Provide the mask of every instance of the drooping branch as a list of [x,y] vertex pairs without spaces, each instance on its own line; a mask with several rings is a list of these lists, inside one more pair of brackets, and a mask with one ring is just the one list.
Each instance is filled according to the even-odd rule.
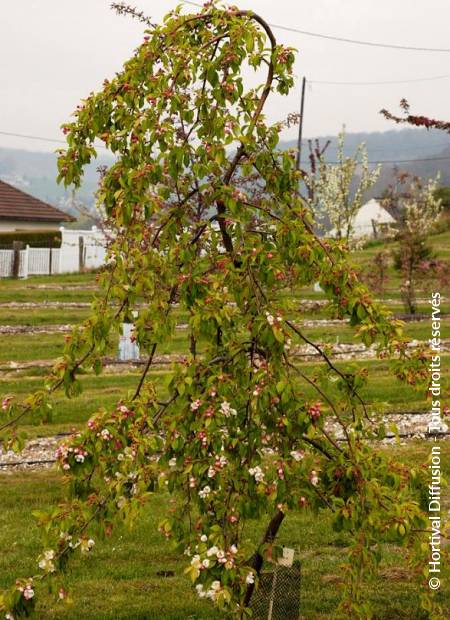
[[118,15],[126,15],[138,20],[143,23],[152,28],[156,28],[156,26],[151,20],[143,11],[139,11],[136,7],[132,7],[124,2],[112,2],[110,6]]
[[408,102],[405,98],[400,101],[400,107],[405,115],[401,116],[398,116],[383,108],[380,112],[387,120],[391,120],[398,124],[406,124],[418,127],[423,127],[427,129],[438,129],[450,134],[450,122],[435,119],[422,115],[414,115],[410,113],[410,107]]

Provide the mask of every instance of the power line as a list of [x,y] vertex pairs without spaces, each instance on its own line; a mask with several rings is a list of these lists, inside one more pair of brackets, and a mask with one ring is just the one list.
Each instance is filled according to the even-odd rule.
[[450,78],[450,75],[442,75],[440,76],[426,77],[420,78],[397,80],[371,81],[337,81],[315,80],[308,80],[308,83],[312,84],[329,85],[357,86],[383,85],[400,84],[412,83],[428,81],[432,81]]
[[25,138],[44,141],[49,142],[56,143],[62,143],[67,144],[67,142],[61,139],[55,139],[49,138],[30,135],[13,133],[11,132],[0,131],[0,134],[3,135],[13,137]]
[[[377,160],[369,161],[368,164],[388,163],[392,164],[399,163],[410,163],[426,161],[437,161],[450,160],[450,156],[438,156],[434,157],[409,159],[381,160]],[[56,143],[61,143],[68,144],[62,140],[31,135],[14,133],[10,132],[0,131],[0,135],[4,135],[12,137],[24,138]],[[328,161],[327,163],[336,164],[340,162],[334,161]],[[106,148],[101,145],[97,145],[101,148]]]
[[409,151],[413,150],[434,149],[441,148],[450,147],[450,140],[446,142],[417,146],[394,147],[390,149],[387,149],[383,147],[370,147],[370,151],[371,153],[379,151],[387,151],[385,150],[394,151]]
[[[67,142],[62,139],[56,139],[46,137],[30,135],[3,131],[0,131],[0,135],[4,135],[10,137],[14,137],[23,138],[47,142],[65,144],[63,145],[68,146]],[[94,148],[101,148],[106,149],[105,145],[97,144]]]
[[[362,40],[355,39],[332,35],[303,30],[296,28],[272,23],[268,22],[270,27],[285,31],[300,34],[306,36],[330,40],[336,41],[344,43],[365,46],[400,50],[430,52],[450,53],[450,48],[435,48],[401,45]],[[185,3],[200,8],[204,8],[201,4],[188,0],[184,0]]]
[[[436,157],[424,158],[408,159],[404,159],[382,160],[374,160],[367,162],[370,164],[388,164],[411,163],[433,161],[450,160],[450,156],[443,156],[441,157]],[[325,159],[326,164],[337,164],[341,162],[335,161],[329,161]]]

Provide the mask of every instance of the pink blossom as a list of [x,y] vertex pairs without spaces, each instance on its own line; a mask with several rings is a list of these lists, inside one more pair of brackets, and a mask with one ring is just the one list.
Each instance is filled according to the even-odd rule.
[[12,399],[12,397],[5,397],[2,401],[2,410],[5,411],[7,410]]
[[319,482],[319,478],[317,472],[314,470],[313,469],[310,473],[309,478],[310,481],[313,486],[317,486]]
[[320,417],[321,413],[321,404],[320,402],[316,402],[316,403],[308,408],[308,413],[312,420],[316,420]]
[[202,405],[202,401],[198,399],[191,403],[190,407],[192,411],[197,411],[200,407]]

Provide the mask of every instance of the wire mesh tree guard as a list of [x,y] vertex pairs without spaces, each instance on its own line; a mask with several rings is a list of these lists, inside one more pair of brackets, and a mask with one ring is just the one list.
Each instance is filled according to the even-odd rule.
[[252,598],[251,606],[252,614],[252,620],[299,620],[300,614],[300,602],[301,568],[299,561],[295,561],[292,566],[286,566],[274,564],[272,568],[262,571],[260,576],[259,585]]

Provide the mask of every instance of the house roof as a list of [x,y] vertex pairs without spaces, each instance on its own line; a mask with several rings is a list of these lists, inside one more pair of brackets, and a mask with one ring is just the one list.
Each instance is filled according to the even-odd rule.
[[18,220],[22,221],[55,222],[66,222],[75,221],[75,218],[64,212],[12,186],[0,180],[0,220]]
[[396,221],[383,205],[376,199],[371,199],[363,205],[360,208],[354,220],[354,226],[357,227],[371,226],[373,221],[379,224],[392,224]]

